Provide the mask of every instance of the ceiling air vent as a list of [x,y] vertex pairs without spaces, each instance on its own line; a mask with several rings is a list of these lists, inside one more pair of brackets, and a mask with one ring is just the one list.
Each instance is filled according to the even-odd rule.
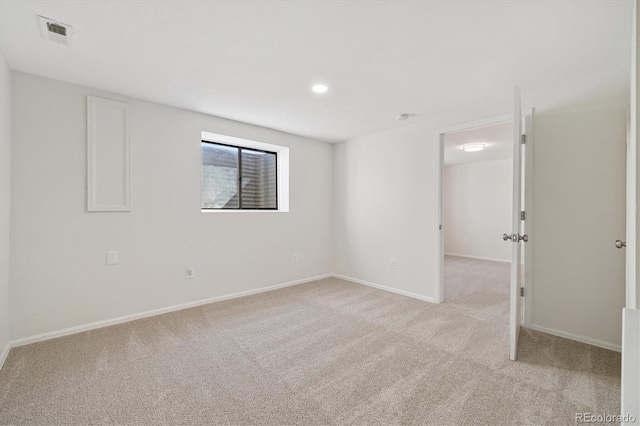
[[69,25],[41,16],[39,16],[40,25],[43,38],[52,42],[70,47],[72,44],[73,27]]

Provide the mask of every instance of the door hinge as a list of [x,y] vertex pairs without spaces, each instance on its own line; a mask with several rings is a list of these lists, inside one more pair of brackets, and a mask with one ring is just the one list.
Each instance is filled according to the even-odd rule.
[[521,142],[522,144],[526,144],[526,135],[524,134],[522,135],[521,136]]
[[520,218],[523,222],[524,221],[526,216],[525,215],[525,211],[521,211]]
[[440,223],[439,228],[439,230],[442,230],[442,226]]
[[523,297],[524,297],[524,287],[521,287],[520,290],[520,296]]

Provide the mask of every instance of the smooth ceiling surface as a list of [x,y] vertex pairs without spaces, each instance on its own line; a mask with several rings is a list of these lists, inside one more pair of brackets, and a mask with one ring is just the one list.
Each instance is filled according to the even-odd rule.
[[[584,96],[587,90],[621,90],[628,84],[631,20],[631,1],[411,1],[310,1],[306,2],[268,1],[0,1],[0,46],[12,69],[329,141],[339,141],[406,124],[395,119],[401,113],[417,114],[413,120],[498,105],[509,111],[513,87],[520,86],[525,96],[545,91],[556,96]],[[73,48],[53,44],[41,38],[37,14],[72,25],[75,30]],[[320,82],[328,84],[330,91],[321,96],[310,92],[310,85]]]
[[[513,126],[511,122],[482,127],[453,133],[445,134],[444,141],[444,155],[445,165],[449,165],[512,158],[513,148]],[[472,152],[467,152],[463,151],[462,147],[469,144],[484,144],[486,148],[482,151]]]

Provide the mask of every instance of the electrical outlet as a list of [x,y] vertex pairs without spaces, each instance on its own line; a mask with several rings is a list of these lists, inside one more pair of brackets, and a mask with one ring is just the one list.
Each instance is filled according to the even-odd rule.
[[191,279],[195,278],[195,268],[192,266],[186,268],[186,277],[187,279]]
[[487,239],[489,240],[486,240],[486,244],[487,246],[491,246],[492,244],[492,243],[491,239]]
[[118,252],[116,251],[107,251],[106,254],[106,264],[109,265],[114,265],[118,264]]
[[293,254],[292,257],[292,262],[294,263],[298,263],[299,260],[298,255],[299,254]]
[[396,267],[396,263],[394,258],[390,258],[389,261],[389,268],[391,269],[395,269]]

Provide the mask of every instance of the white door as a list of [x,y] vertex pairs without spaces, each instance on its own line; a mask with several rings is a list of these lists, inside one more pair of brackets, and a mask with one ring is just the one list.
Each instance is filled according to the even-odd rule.
[[504,234],[503,238],[512,244],[510,299],[510,360],[516,360],[518,339],[522,320],[522,299],[521,295],[522,281],[522,243],[528,241],[528,236],[522,234],[522,194],[523,190],[522,165],[522,144],[523,138],[522,123],[523,123],[519,88],[515,88],[515,94],[513,127],[514,131],[513,146],[513,187],[512,210],[512,229],[510,234]]
[[623,311],[622,360],[621,395],[621,415],[635,416],[635,422],[628,418],[621,422],[626,425],[640,424],[640,301],[638,292],[637,247],[637,224],[638,219],[637,212],[638,182],[637,166],[638,156],[638,138],[640,129],[639,108],[640,71],[638,65],[639,61],[638,52],[640,45],[640,35],[638,26],[640,18],[640,10],[637,0],[633,2],[632,26],[631,95],[627,155],[627,185],[626,192],[627,196],[626,242],[616,240],[616,246],[622,248],[626,243],[626,302]]
[[640,60],[638,52],[640,45],[640,30],[638,26],[640,18],[640,8],[638,0],[633,2],[634,7],[633,18],[633,35],[632,46],[630,111],[627,143],[626,196],[626,237],[624,242],[626,247],[626,300],[625,307],[633,309],[640,309],[640,295],[637,290],[638,266],[637,213],[637,196],[639,188],[637,163],[638,157],[638,143],[640,128],[639,108],[640,96],[640,71],[639,66]]

